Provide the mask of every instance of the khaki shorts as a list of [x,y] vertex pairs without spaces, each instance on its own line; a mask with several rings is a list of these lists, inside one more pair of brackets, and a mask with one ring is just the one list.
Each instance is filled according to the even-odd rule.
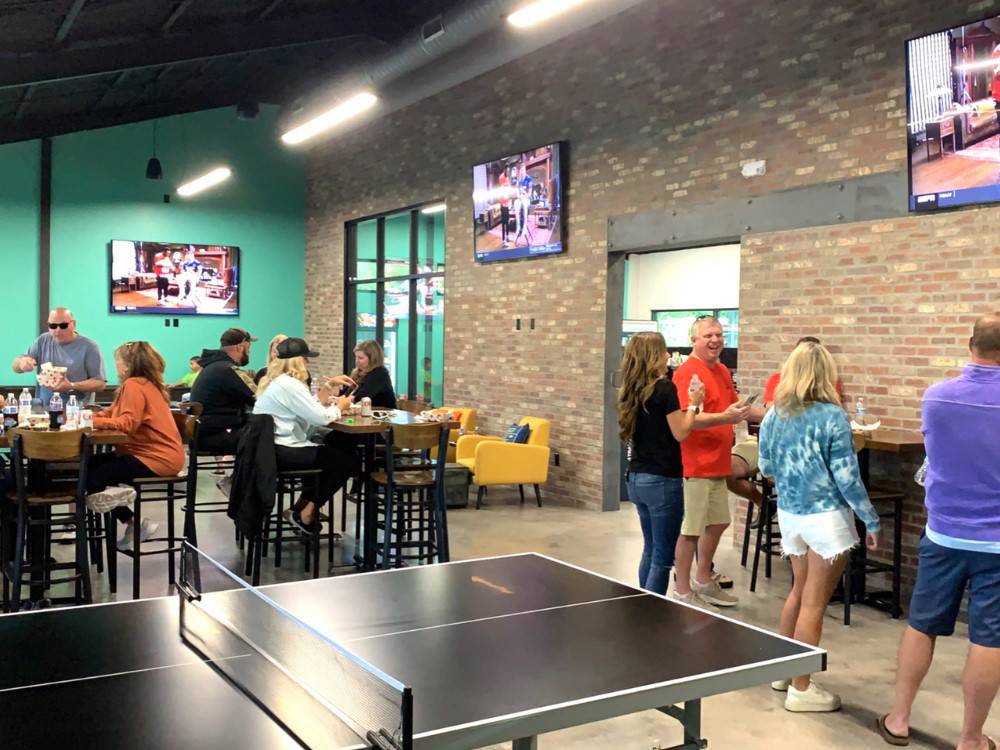
[[680,534],[687,536],[701,536],[709,525],[728,525],[731,521],[727,486],[725,478],[685,478],[684,483],[684,517]]
[[751,476],[758,470],[758,457],[759,449],[758,442],[756,438],[751,437],[733,446],[732,450],[732,454],[739,457],[745,461],[750,471]]

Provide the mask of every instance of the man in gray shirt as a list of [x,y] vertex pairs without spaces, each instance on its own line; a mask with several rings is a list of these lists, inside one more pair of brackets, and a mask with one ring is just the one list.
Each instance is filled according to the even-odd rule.
[[76,333],[76,323],[70,309],[59,307],[49,312],[48,323],[49,331],[39,336],[29,348],[26,354],[13,359],[13,369],[14,373],[25,373],[33,370],[40,371],[43,363],[49,362],[53,365],[68,368],[59,382],[52,389],[38,384],[36,395],[46,405],[55,390],[60,392],[65,400],[71,394],[76,394],[81,404],[93,402],[95,392],[102,390],[106,384],[106,376],[102,355],[96,342]]

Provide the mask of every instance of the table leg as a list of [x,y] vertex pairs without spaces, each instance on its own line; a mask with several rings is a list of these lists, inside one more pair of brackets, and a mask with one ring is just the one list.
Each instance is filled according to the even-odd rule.
[[532,736],[513,740],[512,745],[512,750],[537,750],[538,745],[537,742],[537,736]]
[[682,724],[684,735],[684,744],[673,746],[667,750],[701,750],[708,746],[708,742],[701,735],[701,709],[700,698],[684,702],[683,707],[677,706],[668,706],[662,707],[658,710],[676,719]]
[[45,588],[42,582],[45,576],[44,567],[47,546],[45,542],[46,527],[40,523],[45,520],[47,508],[43,507],[29,507],[28,511],[29,523],[28,535],[29,559],[31,567],[30,578],[30,601],[37,602],[44,598]]
[[364,515],[362,565],[363,570],[369,571],[375,569],[376,555],[375,550],[377,542],[377,499],[375,495],[375,487],[371,476],[375,453],[375,434],[365,435],[365,452],[363,486],[363,511]]

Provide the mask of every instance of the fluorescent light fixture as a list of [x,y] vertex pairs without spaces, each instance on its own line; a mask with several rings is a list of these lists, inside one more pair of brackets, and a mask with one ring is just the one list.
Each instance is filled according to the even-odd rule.
[[429,215],[441,213],[446,211],[447,207],[447,203],[441,203],[437,204],[434,204],[424,207],[421,211],[422,214]]
[[232,173],[228,167],[218,167],[203,175],[181,186],[177,190],[177,194],[183,197],[188,197],[198,193],[216,185],[224,181],[230,177]]
[[586,2],[588,0],[536,0],[519,8],[508,16],[508,22],[515,27],[527,27],[536,25]]
[[301,143],[373,107],[378,102],[378,97],[369,92],[361,92],[340,103],[336,106],[301,125],[283,134],[281,138],[287,144],[293,145]]

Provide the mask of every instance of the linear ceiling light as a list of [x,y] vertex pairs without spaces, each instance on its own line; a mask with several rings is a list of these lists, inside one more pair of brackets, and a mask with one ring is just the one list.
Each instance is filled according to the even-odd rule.
[[177,194],[183,197],[189,197],[218,184],[224,181],[230,177],[232,173],[228,167],[219,167],[181,186],[177,190]]
[[356,116],[374,106],[379,98],[370,92],[361,92],[342,102],[336,106],[301,125],[283,134],[281,138],[287,144],[293,145],[301,143],[316,135],[329,129],[344,121]]
[[445,212],[447,208],[447,203],[440,203],[438,204],[434,204],[424,207],[421,211],[422,214],[428,215],[440,213]]
[[521,7],[508,16],[508,22],[515,27],[527,27],[536,25],[586,2],[588,0],[536,0]]

